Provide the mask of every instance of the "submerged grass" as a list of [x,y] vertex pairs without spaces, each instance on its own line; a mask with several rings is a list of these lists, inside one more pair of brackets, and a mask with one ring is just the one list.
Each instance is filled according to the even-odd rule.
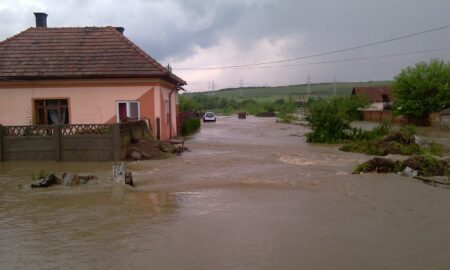
[[389,159],[384,158],[376,157],[368,161],[361,164],[357,165],[353,171],[353,174],[376,172],[377,173],[399,173],[404,171],[407,166],[412,170],[417,172],[417,175],[426,177],[437,176],[445,176],[449,177],[450,173],[450,169],[449,165],[446,161],[437,159],[436,157],[428,153],[422,153],[424,154],[413,155],[406,160],[402,161],[393,161]]
[[350,152],[364,153],[368,155],[384,156],[388,154],[413,155],[413,154],[420,155],[428,154],[436,156],[442,156],[443,152],[443,146],[434,142],[429,143],[427,146],[421,147],[415,141],[415,127],[411,125],[407,125],[403,127],[398,131],[393,131],[388,123],[383,123],[371,131],[363,131],[359,129],[354,132],[352,139],[346,142],[340,149],[341,151]]

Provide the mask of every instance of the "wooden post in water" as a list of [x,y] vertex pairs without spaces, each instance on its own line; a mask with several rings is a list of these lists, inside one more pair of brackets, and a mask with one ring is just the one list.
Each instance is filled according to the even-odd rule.
[[121,143],[120,128],[120,124],[116,124],[118,123],[114,124],[113,123],[112,130],[113,150],[113,157],[115,162],[117,162],[121,160]]
[[126,184],[131,186],[135,186],[134,185],[132,177],[132,173],[127,170],[127,166],[126,163],[122,162],[118,162],[113,164],[113,179],[114,183],[119,184]]
[[0,125],[0,162],[3,162],[4,161],[3,152],[3,138],[4,136],[3,127],[4,126]]

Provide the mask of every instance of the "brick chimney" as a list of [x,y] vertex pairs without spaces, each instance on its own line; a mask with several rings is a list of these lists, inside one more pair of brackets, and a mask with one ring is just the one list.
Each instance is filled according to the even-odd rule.
[[125,28],[123,27],[115,27],[116,30],[122,34],[124,33]]
[[47,16],[49,16],[45,13],[40,12],[36,12],[34,13],[36,20],[36,27],[42,27],[46,28],[47,26]]

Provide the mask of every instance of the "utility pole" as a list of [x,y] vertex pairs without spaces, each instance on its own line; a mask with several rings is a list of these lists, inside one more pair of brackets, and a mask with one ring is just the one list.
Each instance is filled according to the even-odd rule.
[[212,94],[214,97],[215,91],[214,93],[215,89],[215,84],[213,79],[212,86]]
[[244,97],[243,90],[243,79],[241,75],[240,84],[240,96],[241,98]]
[[333,96],[336,96],[337,89],[336,84],[336,75],[334,78],[334,85],[333,92]]
[[307,101],[309,100],[311,91],[310,85],[311,81],[311,78],[308,72],[307,77]]

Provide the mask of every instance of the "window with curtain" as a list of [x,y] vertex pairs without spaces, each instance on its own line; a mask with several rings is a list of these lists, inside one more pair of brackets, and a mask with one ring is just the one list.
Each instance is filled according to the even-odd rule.
[[34,121],[36,125],[43,125],[64,124],[68,124],[69,122],[68,99],[34,99]]
[[135,120],[139,120],[140,118],[140,106],[139,101],[117,101],[116,104],[116,108],[117,122],[123,122]]

